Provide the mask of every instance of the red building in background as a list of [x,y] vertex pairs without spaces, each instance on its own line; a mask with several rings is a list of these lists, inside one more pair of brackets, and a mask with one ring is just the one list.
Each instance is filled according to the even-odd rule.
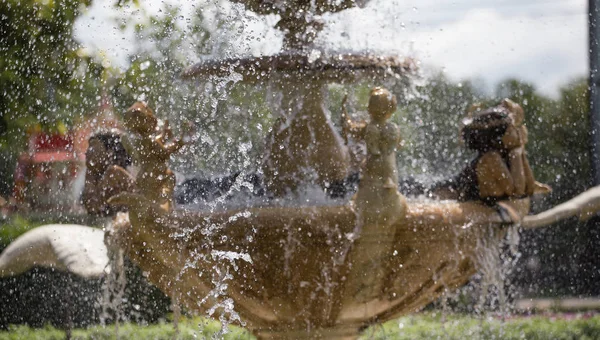
[[30,135],[28,146],[28,150],[20,155],[15,171],[15,182],[14,195],[18,207],[22,208],[26,207],[37,210],[72,210],[77,208],[77,193],[74,185],[79,173],[84,167],[84,159],[81,155],[77,155],[74,149],[73,138],[71,134],[50,134],[38,132]]
[[108,97],[103,95],[98,110],[77,122],[71,131],[67,134],[35,132],[30,135],[28,145],[28,150],[20,155],[15,171],[14,179],[15,183],[14,192],[17,208],[41,211],[65,211],[72,212],[81,211],[79,199],[84,184],[85,166],[85,153],[90,135],[98,131],[119,128],[120,124],[113,113],[113,108]]

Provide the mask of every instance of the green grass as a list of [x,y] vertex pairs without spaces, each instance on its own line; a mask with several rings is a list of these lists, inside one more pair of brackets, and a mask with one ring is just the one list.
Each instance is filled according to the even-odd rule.
[[537,340],[600,339],[600,315],[584,318],[567,319],[559,317],[545,317],[541,316],[529,317],[515,317],[504,322],[494,318],[477,318],[470,316],[462,316],[456,315],[446,316],[442,323],[442,317],[429,314],[422,315],[409,316],[380,325],[371,327],[363,335],[363,339],[396,339],[400,340],[417,339],[471,340],[480,339],[503,339],[507,340],[518,339]]
[[[195,318],[196,319],[185,319],[180,322],[178,329],[178,336],[176,336],[176,332],[172,323],[162,323],[150,325],[127,324],[121,325],[118,330],[118,339],[160,340],[185,339],[209,339],[215,337],[222,339],[255,339],[247,330],[234,326],[230,326],[228,334],[220,335],[219,332],[221,328],[219,323],[211,320]],[[18,326],[11,326],[10,331],[0,332],[0,340],[34,339],[65,340],[65,332],[50,326],[40,329],[33,329],[27,326],[20,325]],[[114,325],[110,325],[106,327],[96,326],[86,329],[77,329],[72,332],[72,339],[84,339],[103,340],[116,339],[117,332]]]
[[[521,318],[517,317],[503,322],[496,319],[457,315],[441,317],[434,314],[417,314],[371,327],[364,332],[361,339],[396,339],[400,340],[438,339],[451,340],[466,339],[471,340],[486,339],[568,340],[585,340],[600,339],[600,316],[570,319],[538,316]],[[250,333],[239,327],[230,326],[230,332],[222,336],[219,335],[220,326],[217,322],[198,318],[182,320],[179,327],[179,336],[175,337],[175,331],[171,323],[163,323],[151,325],[124,324],[119,329],[119,339],[151,339],[156,340],[169,339],[208,339],[212,338],[235,339],[255,339]],[[65,339],[65,332],[49,326],[42,329],[33,329],[26,326],[13,326],[8,332],[0,332],[0,340],[33,339]],[[116,339],[116,332],[114,326],[103,327],[97,326],[92,328],[73,330],[72,339]]]

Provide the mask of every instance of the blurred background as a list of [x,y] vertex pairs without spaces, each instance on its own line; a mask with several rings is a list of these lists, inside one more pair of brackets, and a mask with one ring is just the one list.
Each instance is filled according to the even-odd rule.
[[[282,46],[283,35],[273,28],[278,16],[257,16],[240,5],[225,1],[77,1],[7,0],[0,2],[0,224],[0,251],[21,233],[43,223],[62,222],[97,223],[86,218],[80,203],[87,138],[98,128],[118,127],[121,114],[136,100],[146,100],[160,118],[168,118],[176,130],[184,121],[194,124],[194,143],[173,159],[173,167],[183,179],[187,176],[212,176],[257,170],[263,150],[265,137],[274,119],[269,86],[236,85],[235,78],[182,80],[180,74],[184,69],[203,59],[277,54]],[[325,28],[316,42],[314,53],[366,52],[412,58],[420,70],[410,80],[386,83],[401,101],[395,119],[401,127],[405,144],[398,157],[401,176],[412,176],[425,184],[457,174],[473,156],[460,143],[458,130],[467,108],[478,102],[492,105],[507,97],[524,106],[529,133],[528,154],[537,180],[553,187],[552,194],[534,200],[534,213],[569,199],[592,186],[588,72],[588,2],[581,0],[484,1],[466,0],[446,1],[372,0],[363,7],[323,16]],[[519,233],[518,249],[501,260],[511,264],[504,278],[513,300],[528,298],[600,297],[600,226],[598,217],[585,221],[572,219],[541,231]],[[22,322],[45,323],[29,315],[9,316],[24,310],[16,301],[29,301],[16,288],[32,284],[31,276],[47,274],[28,273],[25,277],[0,280],[0,326]],[[338,124],[343,96],[349,94],[350,112],[357,117],[365,111],[369,90],[374,84],[367,80],[351,85],[331,84],[327,103],[334,123]],[[149,294],[145,282],[131,291],[132,301]],[[169,305],[161,296],[157,309],[166,314]],[[157,305],[156,300],[130,303],[133,307]],[[469,304],[469,286],[458,300]]]

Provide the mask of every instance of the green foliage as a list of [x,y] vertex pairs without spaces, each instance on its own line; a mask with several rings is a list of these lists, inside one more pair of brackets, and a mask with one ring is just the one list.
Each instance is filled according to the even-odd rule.
[[[118,112],[122,112],[137,100],[144,100],[154,109],[157,116],[169,120],[174,130],[191,122],[194,132],[194,142],[182,151],[173,166],[177,170],[189,173],[201,169],[206,173],[236,171],[256,165],[259,160],[266,131],[272,124],[272,116],[267,106],[265,91],[258,87],[235,83],[235,79],[218,79],[182,80],[180,76],[182,71],[193,64],[193,60],[199,55],[219,53],[212,38],[211,31],[205,27],[203,13],[204,7],[199,5],[195,15],[189,22],[182,22],[180,8],[165,4],[160,15],[149,17],[148,24],[139,24],[135,27],[137,39],[130,66],[127,71],[116,79],[112,91]],[[222,26],[223,22],[217,21],[216,26]]]
[[103,69],[89,57],[82,54],[80,47],[73,38],[73,25],[76,18],[91,1],[87,0],[42,1],[38,0],[8,0],[0,2],[0,83],[3,93],[0,99],[0,157],[6,163],[0,170],[0,191],[6,191],[16,157],[24,148],[28,130],[38,126],[46,130],[61,130],[76,118],[91,110],[97,102],[100,75]]
[[26,326],[11,326],[7,332],[0,332],[0,339],[5,340],[19,340],[23,339],[40,340],[61,340],[65,338],[65,332],[57,329],[51,326],[47,326],[41,329],[33,329]]
[[18,1],[10,0],[0,3],[0,69],[0,80],[4,93],[0,100],[0,112],[7,123],[7,133],[23,133],[26,128],[39,122],[44,126],[50,128],[61,122],[69,122],[74,115],[81,115],[94,101],[88,101],[96,97],[96,93],[91,94],[84,91],[89,89],[90,81],[100,76],[101,68],[86,57],[82,55],[78,45],[72,36],[73,24],[82,9],[90,2],[83,0],[55,1]]
[[[219,323],[215,321],[204,319],[196,318],[194,319],[184,319],[180,322],[176,331],[172,323],[163,323],[148,325],[126,324],[118,326],[118,339],[134,339],[163,340],[179,339],[183,340],[188,339],[207,339],[211,338],[234,339],[255,339],[248,331],[235,326],[229,326],[228,333],[223,334]],[[11,326],[8,332],[0,332],[0,340],[27,339],[65,339],[65,332],[50,326],[40,329],[33,329],[26,326]],[[110,325],[105,327],[98,326],[89,328],[84,330],[79,329],[72,331],[72,339],[82,339],[107,340],[117,338],[117,332],[114,325]]]
[[[440,73],[433,76],[422,85],[416,87],[412,96],[406,98],[399,104],[406,113],[406,119],[402,127],[405,146],[400,152],[400,159],[409,159],[410,165],[404,165],[405,171],[410,174],[435,174],[446,177],[456,174],[463,167],[465,162],[471,155],[461,143],[459,133],[460,124],[469,106],[486,98],[472,81],[453,82]],[[403,90],[396,89],[395,93]]]
[[[517,339],[540,340],[553,339],[557,340],[594,339],[600,338],[600,316],[585,318],[568,319],[559,317],[518,317],[504,321],[492,318],[481,318],[457,315],[432,315],[422,314],[402,318],[369,328],[362,334],[361,339],[409,339],[413,340],[424,339],[435,339],[460,340],[468,338],[473,339]],[[213,320],[197,319],[184,319],[179,325],[177,335],[172,323],[161,323],[153,325],[143,325],[127,324],[119,326],[118,335],[119,339],[205,339],[218,337],[225,339],[255,339],[249,332],[231,325],[228,333],[220,335],[220,325]],[[12,326],[8,332],[0,332],[0,340],[27,339],[64,339],[65,332],[49,326],[42,329],[32,329],[26,326]],[[73,330],[72,339],[116,339],[116,332],[113,325],[105,327],[94,327],[84,330]]]
[[21,235],[30,230],[41,225],[41,222],[33,222],[30,220],[19,215],[14,215],[10,220],[6,220],[3,224],[0,224],[0,251],[10,244],[14,240]]

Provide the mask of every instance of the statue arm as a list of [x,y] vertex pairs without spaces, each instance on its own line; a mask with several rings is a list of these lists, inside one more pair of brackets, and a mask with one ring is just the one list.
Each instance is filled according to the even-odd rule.
[[483,155],[476,166],[477,180],[479,187],[480,198],[512,196],[514,193],[514,182],[511,173],[503,159],[497,151],[490,151]]
[[513,126],[508,129],[503,139],[503,143],[509,150],[509,156],[510,170],[514,183],[514,195],[518,197],[533,195],[533,190],[535,186],[535,180],[526,155],[525,146],[527,142],[527,130],[525,126],[515,127]]
[[522,156],[522,161],[524,166],[524,170],[526,189],[525,194],[529,196],[533,195],[535,193],[537,185],[535,179],[533,172],[531,168],[528,160],[526,151],[524,149]]
[[171,143],[164,146],[164,149],[168,155],[175,153],[181,149],[185,144],[182,139],[177,139],[179,140],[174,141]]
[[159,136],[159,140],[161,143],[165,143],[172,138],[172,130],[170,127],[168,119],[166,119],[165,121],[164,119],[164,123],[163,127],[162,132]]
[[[547,193],[550,188],[544,185],[539,185],[536,181],[532,170],[529,163],[526,150],[523,147],[522,159],[524,170],[526,189],[525,194],[529,196],[533,195],[535,193],[537,188],[542,188],[541,192]],[[523,146],[528,142],[528,132],[527,128],[523,125],[520,129],[520,134]]]
[[114,165],[107,170],[103,176],[99,184],[102,189],[103,187],[107,195],[105,195],[107,200],[112,196],[122,192],[132,192],[134,188],[135,181],[131,174],[126,170],[120,166]]
[[88,213],[93,214],[103,214],[109,212],[109,207],[107,203],[108,199],[114,195],[124,192],[129,192],[133,191],[135,181],[131,175],[123,168],[115,165],[106,170],[101,179],[95,184],[88,182],[86,182],[82,196],[83,205]]
[[124,148],[128,155],[129,154],[135,160],[137,160],[138,156],[134,143],[129,136],[125,134],[126,135],[121,136],[121,141]]
[[183,147],[185,143],[183,141],[185,137],[179,138],[181,139],[174,140],[170,143],[166,142],[172,139],[173,135],[172,131],[169,125],[169,121],[165,120],[162,133],[157,136],[156,141],[159,145],[161,145],[163,150],[166,154],[167,157],[174,153],[178,151]]
[[511,175],[513,179],[514,185],[514,196],[525,196],[527,184],[525,166],[524,161],[526,158],[525,153],[523,147],[519,147],[514,149],[509,152],[510,170]]
[[348,138],[349,128],[348,126],[351,122],[348,116],[348,114],[346,104],[348,95],[345,95],[342,101],[341,123],[342,129],[342,137],[345,143],[348,144]]

